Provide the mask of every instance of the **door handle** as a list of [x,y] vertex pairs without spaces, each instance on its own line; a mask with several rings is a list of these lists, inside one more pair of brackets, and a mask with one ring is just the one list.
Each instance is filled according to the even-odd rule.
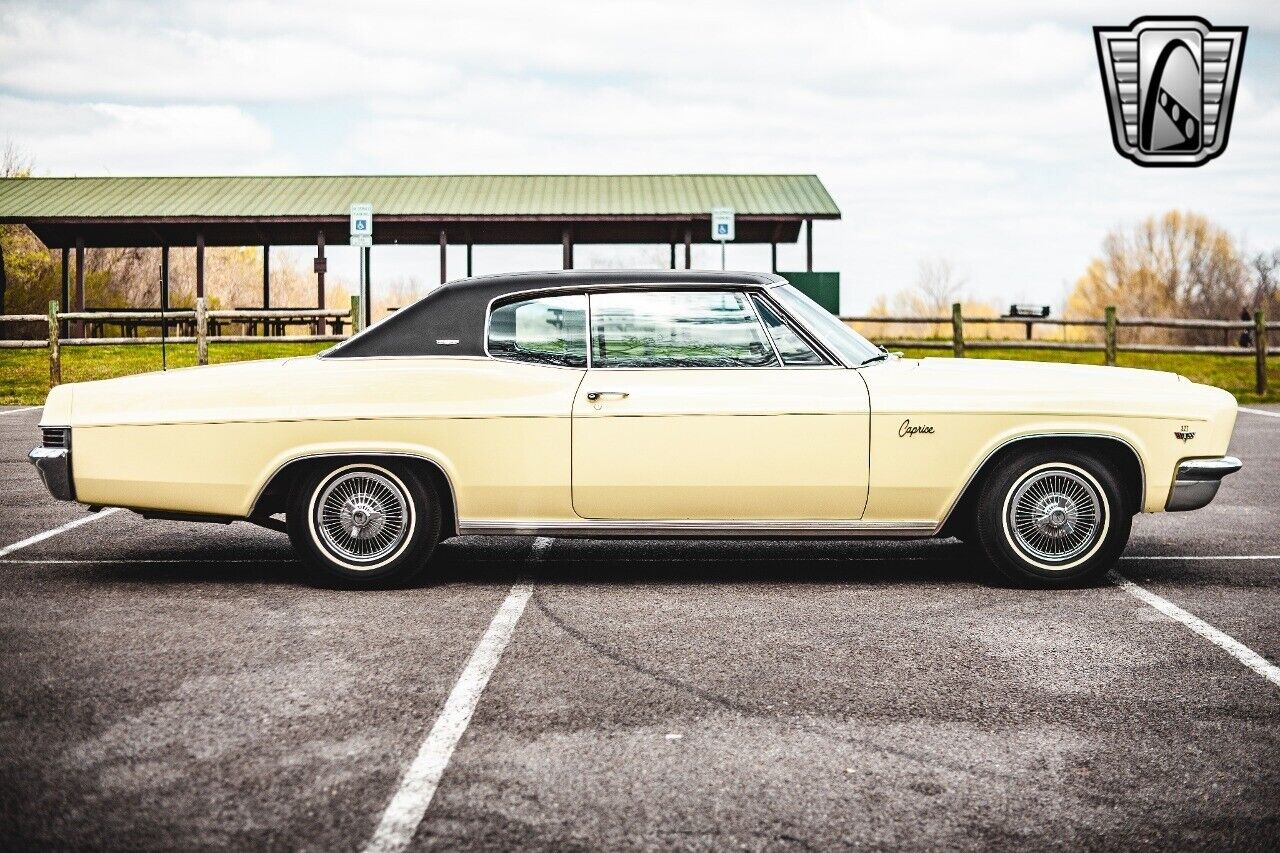
[[623,399],[629,396],[629,392],[609,391],[593,391],[587,393],[586,398],[588,401],[595,402],[604,399]]

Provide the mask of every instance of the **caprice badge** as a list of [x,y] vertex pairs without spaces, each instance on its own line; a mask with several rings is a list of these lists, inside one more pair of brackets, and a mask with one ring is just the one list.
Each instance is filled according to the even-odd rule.
[[1226,149],[1248,27],[1215,27],[1200,17],[1139,17],[1128,27],[1094,27],[1096,46],[1115,147],[1121,155],[1144,167],[1197,167],[1220,155]]

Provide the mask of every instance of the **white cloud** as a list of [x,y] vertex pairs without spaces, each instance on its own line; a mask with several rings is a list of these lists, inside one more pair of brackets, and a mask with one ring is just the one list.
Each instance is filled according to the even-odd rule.
[[4,115],[6,131],[36,158],[38,174],[203,174],[235,173],[278,164],[272,156],[272,132],[234,106],[187,105],[147,106],[95,103],[39,102],[0,95],[0,115]]
[[[1053,298],[1082,270],[1108,227],[1174,206],[1198,209],[1261,245],[1280,245],[1280,205],[1275,201],[1280,129],[1280,5],[1220,1],[1208,10],[1178,1],[1160,12],[1206,14],[1215,22],[1253,27],[1229,153],[1201,170],[1140,170],[1112,151],[1090,27],[1123,23],[1150,11],[1146,3],[1093,1],[1049,8],[1020,2],[735,2],[732,6],[633,0],[605,4],[480,2],[444,7],[405,0],[359,6],[332,0],[297,5],[269,0],[158,3],[100,0],[74,9],[23,2],[0,6],[0,110],[5,129],[49,172],[516,172],[777,171],[818,173],[841,206],[845,220],[816,226],[817,264],[844,272],[851,308],[911,283],[919,256],[954,256],[980,296]],[[761,264],[759,249],[738,247],[729,262]],[[783,248],[784,267],[800,263],[797,247]]]

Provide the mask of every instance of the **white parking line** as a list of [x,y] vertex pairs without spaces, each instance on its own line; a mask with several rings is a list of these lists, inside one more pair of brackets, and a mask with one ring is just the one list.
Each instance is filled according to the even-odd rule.
[[1249,408],[1244,407],[1240,407],[1238,411],[1256,415],[1276,418],[1280,418],[1280,412],[1275,412]]
[[4,415],[30,411],[43,408],[40,406],[30,406],[26,407],[0,411],[0,415]]
[[1280,668],[1269,662],[1259,654],[1210,624],[1164,598],[1130,581],[1117,573],[1111,572],[1110,579],[1120,588],[1229,653],[1241,663],[1280,688]]
[[4,556],[72,529],[98,520],[120,511],[119,508],[108,508],[91,515],[80,518],[60,526],[35,535],[0,549],[0,557]]
[[1160,556],[1156,555],[1124,556],[1120,560],[1131,561],[1184,561],[1207,560],[1227,561],[1246,560],[1275,560],[1280,559],[1280,553],[1270,555],[1178,555]]
[[[513,634],[533,590],[532,582],[520,581],[513,586],[468,660],[441,712],[385,811],[373,836],[365,848],[366,852],[388,853],[404,850],[411,841],[428,808],[453,752],[468,725],[486,686]],[[538,537],[534,541],[526,562],[532,564],[540,561],[553,542],[550,538]]]

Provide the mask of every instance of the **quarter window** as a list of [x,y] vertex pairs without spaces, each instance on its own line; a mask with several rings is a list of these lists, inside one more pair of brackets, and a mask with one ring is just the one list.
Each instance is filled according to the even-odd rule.
[[806,366],[829,364],[827,360],[813,349],[802,337],[783,320],[767,301],[753,294],[752,299],[769,334],[785,365]]
[[605,292],[591,295],[593,367],[651,368],[656,367],[759,367],[778,366],[778,360],[745,296],[737,292],[648,291],[644,292]]
[[587,363],[586,320],[586,296],[582,294],[537,297],[509,303],[494,309],[491,314],[487,341],[489,354],[496,357],[540,364],[585,368]]

